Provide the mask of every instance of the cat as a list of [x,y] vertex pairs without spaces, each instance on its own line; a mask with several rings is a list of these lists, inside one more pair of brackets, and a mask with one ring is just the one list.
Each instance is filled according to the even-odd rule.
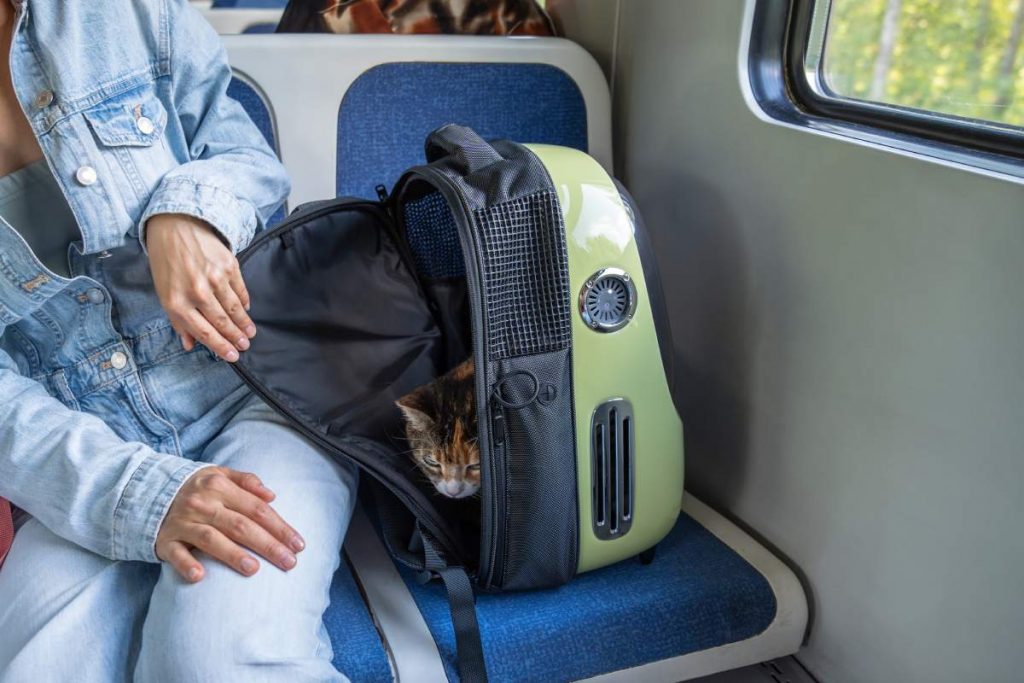
[[276,32],[318,32],[347,34],[358,33],[400,33],[557,36],[553,22],[535,0],[290,0],[282,16]]
[[480,453],[477,441],[477,415],[475,403],[475,365],[472,357],[430,383],[418,388],[396,401],[404,416],[406,433],[411,449],[411,458],[439,493],[449,498],[462,499],[475,495],[480,488]]

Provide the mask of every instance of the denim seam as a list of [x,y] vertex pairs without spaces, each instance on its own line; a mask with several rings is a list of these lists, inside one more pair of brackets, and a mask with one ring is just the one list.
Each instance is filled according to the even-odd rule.
[[[140,241],[145,250],[145,224],[151,217],[164,213],[179,213],[189,215],[207,221],[223,237],[227,240],[233,251],[237,252],[242,247],[241,240],[254,231],[258,225],[255,207],[232,193],[217,186],[199,182],[189,177],[166,178],[153,195],[171,194],[169,197],[158,196],[158,202],[148,205],[139,222],[139,231]],[[194,194],[206,192],[214,196],[213,210],[180,196],[174,196],[184,190]]]
[[124,510],[123,504],[128,492],[136,482],[137,479],[141,479],[155,464],[155,459],[151,457],[143,460],[135,470],[121,491],[114,512],[111,539],[111,558],[120,559],[129,556],[124,551],[126,547],[123,541],[124,527],[127,523],[125,518],[127,514]]
[[166,75],[160,72],[158,65],[151,64],[146,67],[98,85],[86,94],[62,97],[59,104],[59,115],[35,117],[32,123],[41,124],[39,134],[49,134],[56,125],[108,100],[155,82]]

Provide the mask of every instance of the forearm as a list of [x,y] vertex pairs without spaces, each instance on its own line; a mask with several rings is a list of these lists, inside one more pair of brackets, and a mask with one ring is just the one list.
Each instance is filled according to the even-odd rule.
[[159,526],[176,492],[188,477],[202,465],[186,459],[156,452],[144,444],[123,441],[97,417],[70,409],[48,395],[39,384],[19,374],[10,358],[0,351],[0,495],[31,514],[53,532],[96,553],[114,559],[156,561],[154,545]]
[[204,220],[214,228],[234,252],[241,251],[283,202],[291,188],[288,177],[279,160],[241,105],[226,94],[232,75],[221,40],[203,17],[185,0],[170,0],[168,25],[174,27],[168,36],[174,106],[183,137],[188,141],[190,160],[167,174],[153,194],[140,222],[140,234],[145,248],[146,221],[153,216],[161,214],[185,214]]

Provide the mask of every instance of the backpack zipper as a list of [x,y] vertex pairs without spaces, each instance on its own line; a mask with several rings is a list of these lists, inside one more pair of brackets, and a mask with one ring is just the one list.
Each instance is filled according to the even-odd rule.
[[505,478],[503,468],[499,469],[495,449],[503,454],[506,435],[503,411],[492,409],[487,389],[485,344],[486,310],[481,289],[480,275],[481,265],[472,229],[471,212],[465,200],[445,175],[428,165],[412,172],[424,178],[443,195],[451,209],[459,212],[462,223],[470,232],[459,231],[466,267],[467,287],[472,298],[471,308],[478,316],[478,324],[471,324],[471,338],[476,368],[476,397],[478,410],[489,411],[489,418],[478,422],[478,434],[482,459],[486,459],[489,475],[489,506],[482,505],[481,527],[487,534],[482,540],[488,547],[487,553],[482,553],[477,579],[485,589],[500,583],[503,571],[504,543],[503,512],[505,508]]

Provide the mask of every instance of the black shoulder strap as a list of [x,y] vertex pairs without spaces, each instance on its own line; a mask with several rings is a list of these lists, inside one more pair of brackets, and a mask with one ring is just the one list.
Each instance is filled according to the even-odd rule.
[[463,567],[450,567],[439,552],[434,542],[429,536],[421,531],[421,535],[426,559],[426,569],[439,574],[446,588],[452,621],[456,638],[456,647],[458,662],[458,670],[461,683],[487,683],[486,667],[476,614],[474,593],[468,576]]

